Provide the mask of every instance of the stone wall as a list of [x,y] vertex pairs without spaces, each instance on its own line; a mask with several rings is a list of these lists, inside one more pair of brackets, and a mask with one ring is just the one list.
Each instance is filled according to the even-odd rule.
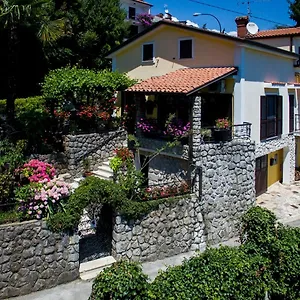
[[80,176],[83,172],[83,160],[87,157],[90,161],[92,171],[93,170],[97,169],[98,166],[109,157],[113,156],[113,150],[119,147],[122,147],[126,141],[126,134],[124,130],[115,131],[100,133],[96,133],[80,135],[68,135],[64,137],[65,154],[68,160],[68,171],[72,177],[76,176]]
[[165,155],[159,155],[152,159],[149,163],[149,169],[148,173],[149,185],[164,184],[171,183],[173,182],[178,183],[189,178],[189,164],[188,160],[182,159],[178,157],[173,157]]
[[58,234],[54,234],[47,230],[45,223],[41,221],[28,221],[30,222],[16,223],[0,226],[0,299],[4,299],[29,293],[44,289],[75,280],[79,277],[79,241],[78,236],[62,236]]
[[[238,229],[239,217],[255,204],[255,143],[245,140],[234,140],[228,143],[210,144],[205,144],[200,146],[194,153],[195,164],[200,168],[198,173],[196,172],[197,179],[194,189],[199,196],[202,214],[205,225],[205,232],[208,244],[214,244],[228,239],[237,235]],[[202,185],[199,181],[202,174]]]
[[199,202],[194,195],[191,197],[187,197],[172,203],[161,204],[158,210],[153,211],[142,219],[134,221],[127,221],[120,216],[116,216],[113,231],[112,254],[116,259],[129,259],[137,261],[152,261],[192,250],[201,249],[205,248],[204,225]]
[[262,142],[256,145],[256,149],[255,154],[256,158],[266,155],[273,152],[284,148],[288,150],[289,152],[289,160],[290,158],[289,164],[290,182],[294,182],[295,178],[296,157],[295,150],[295,136],[293,135],[283,135],[279,138],[275,138],[271,140],[265,141]]

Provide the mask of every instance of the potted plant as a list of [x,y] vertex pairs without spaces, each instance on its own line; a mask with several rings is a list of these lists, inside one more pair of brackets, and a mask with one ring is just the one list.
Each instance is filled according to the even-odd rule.
[[89,158],[85,158],[83,161],[83,176],[86,177],[91,176],[92,174],[90,166],[90,160]]
[[232,136],[231,135],[231,121],[227,118],[220,118],[216,120],[216,125],[214,131],[214,137],[215,141],[221,142],[225,142],[231,140]]
[[201,137],[202,135],[202,139],[203,143],[205,141],[210,141],[212,137],[212,130],[208,128],[201,128],[200,131]]

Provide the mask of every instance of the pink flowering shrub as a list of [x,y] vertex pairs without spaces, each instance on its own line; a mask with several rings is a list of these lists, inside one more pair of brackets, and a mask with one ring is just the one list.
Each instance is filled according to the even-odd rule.
[[26,178],[31,182],[36,182],[34,183],[43,182],[47,182],[54,178],[55,174],[55,168],[50,164],[40,161],[36,159],[32,159],[27,163],[25,163],[21,169],[16,170],[16,173],[18,173],[22,175]]
[[176,119],[175,118],[167,124],[166,125],[166,129],[164,132],[165,135],[169,135],[170,136],[179,138],[182,137],[186,137],[188,134],[190,130],[190,122],[184,124],[182,120]]
[[20,204],[19,210],[25,214],[26,218],[33,219],[33,218],[40,219],[44,217],[48,217],[59,210],[63,210],[64,201],[69,197],[70,193],[70,186],[66,182],[54,179],[50,181],[42,183],[32,183],[29,185],[21,187],[17,193],[16,198],[19,200]]
[[142,130],[142,132],[147,133],[155,132],[157,129],[157,127],[154,122],[156,120],[149,119],[145,119],[141,118],[139,122],[137,122],[137,128],[138,128]]

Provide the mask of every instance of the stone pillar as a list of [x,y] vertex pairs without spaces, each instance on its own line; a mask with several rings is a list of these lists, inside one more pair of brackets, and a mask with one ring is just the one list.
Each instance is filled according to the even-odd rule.
[[288,146],[283,148],[283,183],[286,184],[291,184],[295,179],[295,168],[296,164],[295,159],[295,137],[293,136],[289,136],[288,139]]
[[197,95],[194,99],[193,103],[192,112],[192,118],[191,123],[192,127],[192,137],[191,158],[193,166],[192,167],[191,177],[193,182],[193,186],[192,188],[195,193],[199,196],[199,176],[198,169],[197,169],[201,164],[199,160],[199,154],[202,138],[200,133],[201,127],[201,97]]
[[[134,97],[134,101],[136,106],[136,125],[140,120],[141,118],[145,118],[145,96],[143,95],[136,95],[135,93]],[[138,129],[137,127],[136,132],[137,137],[140,137],[141,135],[141,129]]]

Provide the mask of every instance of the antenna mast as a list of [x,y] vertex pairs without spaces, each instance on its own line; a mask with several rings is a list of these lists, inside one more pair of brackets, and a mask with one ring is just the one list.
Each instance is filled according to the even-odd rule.
[[251,15],[251,3],[267,2],[269,2],[272,0],[248,0],[246,1],[238,1],[238,5],[241,4],[247,4],[247,14],[249,18]]

